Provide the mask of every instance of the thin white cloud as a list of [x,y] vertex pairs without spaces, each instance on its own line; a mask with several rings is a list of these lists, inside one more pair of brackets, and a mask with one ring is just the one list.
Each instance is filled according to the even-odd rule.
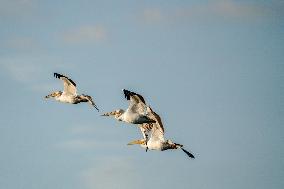
[[82,122],[78,122],[73,124],[72,125],[68,130],[69,134],[70,134],[73,136],[81,136],[79,137],[85,136],[83,137],[89,136],[93,137],[98,136],[100,139],[101,137],[102,136],[107,136],[109,140],[113,140],[117,134],[115,130],[108,128],[109,127],[108,125],[106,129],[99,129],[107,126],[104,125],[100,126],[93,122],[83,121]]
[[118,188],[129,189],[136,188],[141,184],[140,181],[144,178],[138,178],[137,174],[132,173],[136,171],[130,158],[121,157],[117,156],[113,157],[106,158],[101,162],[96,161],[95,163],[85,170],[82,171],[79,176],[83,185],[87,189],[101,188],[108,189],[114,189]]
[[253,18],[259,16],[265,15],[267,13],[265,8],[259,5],[255,4],[254,5],[245,3],[246,2],[238,2],[231,0],[220,0],[218,1],[211,2],[209,3],[196,5],[192,7],[190,7],[182,8],[176,11],[176,16],[181,16],[191,17],[195,16],[208,18],[216,17],[233,18]]
[[60,149],[67,150],[75,151],[82,150],[88,150],[104,148],[109,148],[111,149],[116,147],[120,144],[115,141],[111,140],[106,140],[102,141],[97,139],[79,138],[75,139],[72,139],[60,142],[61,143],[56,144],[56,146],[55,147]]
[[87,139],[75,139],[71,140],[62,142],[57,145],[60,148],[70,150],[81,150],[92,149],[96,147],[98,145],[96,141],[95,140]]
[[24,16],[31,15],[31,14],[35,9],[37,5],[37,0],[0,0],[0,18],[1,16],[18,18]]
[[[0,73],[6,75],[8,79],[22,84],[22,86],[28,88],[33,91],[38,92],[46,92],[57,88],[61,89],[63,85],[59,82],[52,82],[47,78],[52,78],[53,70],[57,69],[62,70],[62,68],[66,67],[66,63],[59,62],[48,56],[43,55],[39,55],[35,56],[21,54],[17,56],[0,57]],[[67,65],[70,67],[72,65]]]
[[[195,4],[182,7],[165,9],[153,8],[148,8],[143,10],[142,15],[143,20],[149,23],[172,23],[181,21],[185,21],[216,20],[216,21],[221,20],[227,19],[231,21],[240,19],[248,21],[253,21],[258,19],[260,20],[273,14],[273,8],[264,6],[256,3],[252,4],[253,3],[244,2],[229,0],[218,0],[216,1],[210,1],[206,3]],[[272,7],[278,6],[277,4],[273,4]]]
[[161,10],[162,9],[154,8],[147,8],[149,9],[145,9],[143,12],[143,19],[147,22],[158,22],[162,21],[163,17]]
[[96,133],[96,130],[94,126],[92,125],[86,125],[82,124],[78,126],[76,126],[71,128],[71,133],[74,134],[78,135],[79,134],[85,134]]
[[106,30],[103,26],[97,25],[96,26],[92,25],[88,25],[86,26],[82,26],[78,28],[68,31],[63,34],[63,38],[64,42],[69,43],[76,43],[74,44],[83,43],[92,43],[100,41],[106,40],[107,37]]
[[38,49],[38,45],[34,39],[30,37],[17,37],[9,39],[4,42],[5,47],[16,50],[25,51],[33,50]]
[[45,83],[35,84],[31,86],[31,88],[32,90],[37,92],[44,93],[50,92],[57,89],[59,90],[63,90],[61,88],[63,87],[59,84],[61,83],[53,82],[51,83]]
[[41,68],[36,64],[30,63],[25,63],[22,59],[22,63],[21,60],[13,58],[4,58],[0,60],[0,65],[3,71],[4,69],[11,77],[13,79],[18,82],[22,83],[26,83],[31,81],[39,77]]

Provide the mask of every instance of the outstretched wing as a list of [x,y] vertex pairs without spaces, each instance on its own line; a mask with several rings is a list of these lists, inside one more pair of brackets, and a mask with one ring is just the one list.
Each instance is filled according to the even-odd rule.
[[130,100],[130,105],[129,103],[128,111],[132,111],[134,113],[145,114],[146,106],[146,104],[144,98],[139,94],[123,89],[124,94],[126,99],[129,100]]
[[155,123],[153,123],[153,127],[151,131],[151,135],[149,140],[156,141],[160,141],[164,142],[165,141],[164,136],[164,134],[161,130],[159,126]]
[[55,77],[63,81],[64,89],[64,91],[63,92],[67,94],[73,95],[77,95],[77,91],[75,82],[73,81],[69,78],[63,75],[56,73],[54,73],[54,77]]
[[90,104],[98,110],[96,111],[99,111],[98,107],[96,105],[91,96],[87,95],[84,95],[87,99]]
[[143,123],[145,124],[141,124],[139,128],[143,136],[143,137],[146,141],[147,143],[149,139],[149,135],[150,135],[153,128],[153,123]]
[[151,119],[155,120],[157,122],[155,123],[154,124],[156,128],[156,129],[160,130],[161,133],[164,134],[164,129],[162,121],[160,117],[157,113],[153,111],[151,107],[147,106],[147,116]]
[[190,158],[195,158],[194,155],[183,148],[181,148],[183,152],[187,154]]
[[155,140],[164,141],[164,129],[160,116],[156,113],[149,107],[147,107],[147,116],[151,119],[155,120],[157,122],[153,123],[145,123],[142,125],[149,128],[147,129],[151,129],[151,131],[149,132],[151,135],[149,140]]

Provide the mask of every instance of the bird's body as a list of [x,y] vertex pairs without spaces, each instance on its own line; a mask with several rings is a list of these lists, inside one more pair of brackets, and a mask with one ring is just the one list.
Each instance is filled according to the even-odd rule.
[[147,146],[145,143],[145,148],[148,148],[150,150],[157,150],[161,151],[165,150],[165,145],[166,143],[159,141],[151,140],[151,137],[150,140],[147,142]]
[[156,121],[155,123],[145,123],[140,126],[140,129],[142,133],[143,137],[143,139],[133,141],[127,144],[131,145],[134,144],[140,144],[141,148],[146,148],[146,152],[149,148],[149,150],[155,150],[162,151],[170,149],[182,149],[189,157],[194,158],[194,156],[183,148],[183,145],[175,143],[170,140],[165,140],[164,137],[164,129],[160,116],[153,111],[149,106],[147,110],[149,118],[150,118]]
[[125,113],[118,118],[119,119],[122,121],[129,123],[135,124],[139,124],[151,122],[153,121],[149,119],[146,115],[142,115],[140,114],[127,111]]
[[147,107],[145,101],[142,96],[133,92],[123,89],[124,94],[127,100],[131,100],[130,101],[129,107],[125,111],[121,109],[116,110],[108,113],[103,114],[103,116],[112,116],[119,121],[122,121],[127,123],[136,124],[151,123],[155,122],[155,121],[151,119],[146,115],[146,111]]
[[77,104],[83,102],[88,102],[93,106],[99,111],[91,96],[82,94],[80,95],[77,94],[76,84],[72,80],[65,76],[57,73],[54,73],[54,76],[62,80],[64,85],[64,89],[62,93],[62,91],[57,91],[50,94],[45,97],[46,98],[53,98],[57,101],[65,103]]
[[[83,102],[88,102],[92,100],[90,96],[86,95],[67,95],[63,93],[63,94],[58,97],[55,97],[55,101],[56,100],[60,102],[66,103],[77,104]],[[93,104],[91,101],[90,103],[93,105]]]
[[69,103],[73,104],[76,103],[77,99],[76,101],[75,99],[77,95],[73,95],[67,94],[63,92],[63,93],[60,94],[62,95],[56,96],[54,98],[55,100],[61,102],[65,103]]

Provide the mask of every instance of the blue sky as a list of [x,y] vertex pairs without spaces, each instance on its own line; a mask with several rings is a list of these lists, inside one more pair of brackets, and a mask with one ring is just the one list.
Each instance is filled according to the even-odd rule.
[[[0,188],[11,189],[51,189],[138,188],[194,188],[198,189],[283,188],[284,164],[283,94],[284,48],[284,2],[279,0],[265,1],[248,0],[244,1],[223,0],[209,1],[192,0],[188,1],[79,1],[0,0],[0,80],[2,89],[0,95],[1,106],[0,133]],[[52,76],[54,71],[67,75],[77,83],[78,91],[93,96],[101,112],[127,107],[127,102],[124,98],[121,89],[125,88],[142,94],[148,103],[162,118],[166,132],[166,137],[182,144],[196,156],[196,160],[190,160],[182,151],[146,152],[138,146],[127,146],[128,141],[142,137],[136,127],[103,117],[87,104],[71,105],[43,99],[46,94],[62,88],[61,82]]]

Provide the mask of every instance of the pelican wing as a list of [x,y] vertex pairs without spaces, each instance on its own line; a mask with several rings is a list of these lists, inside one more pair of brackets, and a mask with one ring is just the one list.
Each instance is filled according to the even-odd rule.
[[190,158],[195,158],[193,154],[181,147],[182,151],[187,154]]
[[91,96],[87,95],[83,95],[83,98],[86,98],[89,103],[94,107],[97,109],[98,112],[99,110],[97,106]]
[[165,141],[164,136],[164,134],[161,130],[159,126],[155,123],[154,122],[150,138],[155,141],[157,140],[161,141]]
[[72,95],[76,95],[77,93],[76,85],[74,81],[73,81],[69,78],[63,75],[56,73],[54,73],[54,77],[55,77],[63,81],[64,89],[64,91],[62,92]]
[[140,127],[139,127],[144,139],[146,140],[146,143],[149,139],[149,135],[151,132],[153,127],[153,123],[143,123],[145,124],[141,124]]
[[140,95],[136,93],[123,89],[124,94],[126,99],[131,101],[130,102],[128,109],[129,110],[135,113],[144,114],[145,114],[146,106],[146,104],[144,98]]
[[159,130],[160,130],[161,133],[164,134],[164,129],[163,124],[160,117],[157,113],[153,111],[151,107],[148,106],[147,109],[147,116],[151,119],[155,120],[157,122],[153,124],[155,125],[154,126]]
[[155,120],[157,122],[153,123],[146,123],[142,125],[151,125],[147,127],[152,130],[151,131],[151,140],[157,140],[164,141],[164,129],[160,116],[156,113],[149,107],[147,107],[147,116],[151,119]]

